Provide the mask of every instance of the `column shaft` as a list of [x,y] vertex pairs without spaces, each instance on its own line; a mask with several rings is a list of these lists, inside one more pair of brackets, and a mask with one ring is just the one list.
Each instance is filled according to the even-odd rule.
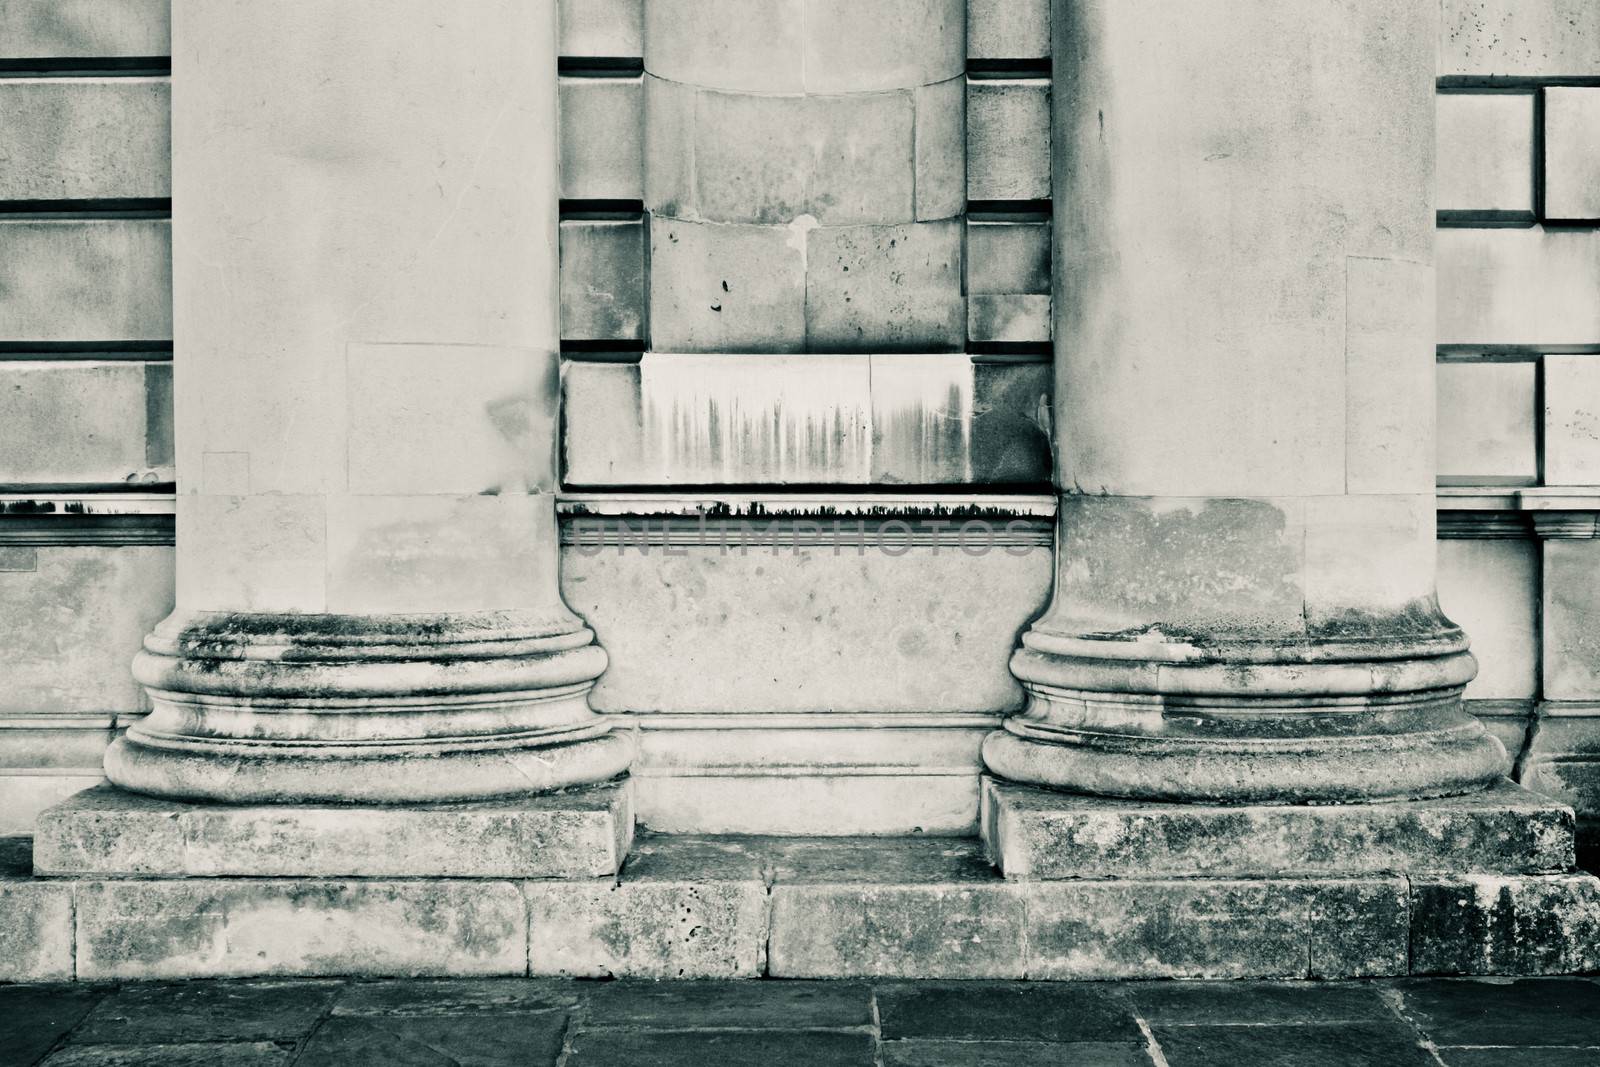
[[106,772],[116,784],[146,793],[237,801],[463,799],[529,792],[611,777],[627,769],[632,745],[586,705],[606,656],[558,593],[555,507],[558,384],[556,6],[554,0],[351,0],[315,5],[272,0],[176,0],[173,6],[174,283],[179,491],[177,611],[151,634],[134,667],[156,710],[109,751]]
[[1353,800],[1470,791],[1497,775],[1501,748],[1459,705],[1475,668],[1463,633],[1439,613],[1434,592],[1433,407],[1433,122],[1437,9],[1408,0],[1289,6],[1273,0],[1056,0],[1054,63],[1056,440],[1060,515],[1055,599],[1012,660],[1030,703],[985,744],[987,766],[1004,777],[1113,796],[1245,801]]

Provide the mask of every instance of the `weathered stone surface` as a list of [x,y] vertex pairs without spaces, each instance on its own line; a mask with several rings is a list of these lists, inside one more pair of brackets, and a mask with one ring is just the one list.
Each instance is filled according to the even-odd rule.
[[1037,200],[1051,197],[1050,82],[1046,79],[1001,79],[970,82],[967,97],[967,163],[968,197],[973,200]]
[[335,877],[339,876],[578,877],[612,874],[622,865],[632,833],[631,787],[626,780],[587,789],[476,804],[378,807],[352,807],[281,805],[259,807],[194,804],[139,796],[104,786],[78,795],[41,817],[35,845],[35,869],[43,874],[285,877]]
[[1536,229],[1445,229],[1438,232],[1437,249],[1439,306],[1438,343],[1463,345],[1590,345],[1600,338],[1600,231],[1589,229],[1552,230]]
[[[825,226],[886,225],[914,220],[916,102],[911,91],[817,96],[771,96],[704,91],[698,94],[694,112],[693,169],[696,214],[714,222]],[[940,99],[946,107],[959,107],[959,97]],[[689,151],[690,145],[680,143],[675,151]]]
[[33,1065],[83,1018],[107,990],[92,987],[55,985],[51,986],[0,986],[0,1063]]
[[1553,974],[1583,972],[1600,968],[1600,881],[1587,873],[1549,876],[1475,875],[1411,880],[1411,971],[1415,974]]
[[967,14],[967,52],[971,59],[1015,59],[1048,57],[1051,50],[1049,0],[969,0]]
[[1398,1020],[1381,1022],[1341,1023],[1319,1026],[1197,1026],[1176,1028],[1154,1027],[1154,1036],[1173,1067],[1223,1067],[1250,1062],[1380,1064],[1396,1067],[1431,1067],[1438,1062],[1420,1043],[1415,1033]]
[[1505,780],[1487,792],[1462,797],[1375,805],[1261,806],[1137,803],[1054,792],[988,778],[985,784],[983,826],[992,857],[1010,879],[1110,878],[1335,876],[1383,873],[1491,871],[1509,873],[1566,871],[1574,864],[1572,810]]
[[262,1042],[189,1043],[127,1047],[94,1045],[82,1046],[69,1045],[49,1057],[52,1067],[187,1067],[277,1067],[288,1064],[295,1050],[292,1045]]
[[[9,79],[0,82],[0,157],[8,161],[0,182],[0,200],[83,200],[101,198],[161,198],[170,196],[169,81],[165,78],[120,77],[73,79]],[[8,38],[5,50],[11,56],[11,43]]]
[[[1544,422],[1543,485],[1600,485],[1600,401],[1600,359],[1593,356],[1572,356],[1550,355],[1543,358],[1544,388]],[[1595,184],[1600,184],[1600,161],[1596,162]]]
[[82,974],[75,969],[74,946],[74,908],[72,887],[5,877],[0,879],[0,982],[32,982],[70,980]]
[[561,196],[565,199],[642,199],[644,186],[643,133],[643,77],[607,78],[585,76],[560,78],[561,138]]
[[480,1018],[441,1015],[338,1017],[326,1021],[306,1042],[295,1062],[310,1067],[338,1067],[361,1063],[381,1063],[402,1067],[459,1064],[474,1067],[519,1067],[556,1062],[562,1048],[566,1019],[564,1012],[496,1012],[492,1023]]
[[1439,542],[1439,600],[1444,613],[1469,633],[1480,670],[1465,692],[1469,700],[1531,699],[1536,693],[1538,584],[1536,543],[1517,540],[1451,540]]
[[0,341],[164,341],[172,337],[171,304],[170,224],[162,220],[109,219],[96,220],[0,222]]
[[752,977],[763,973],[766,961],[768,899],[758,860],[737,843],[697,842],[691,839],[683,847],[659,848],[646,841],[636,848],[619,881],[525,883],[529,916],[529,964],[532,974],[589,977],[695,978]]
[[1530,484],[1537,479],[1535,379],[1536,366],[1533,362],[1510,363],[1440,363],[1437,368],[1437,473],[1440,484]]
[[341,988],[336,982],[247,982],[207,984],[130,984],[101,1001],[73,1033],[73,1044],[176,1044],[219,1041],[270,1040],[294,1041],[309,1030],[325,1015]]
[[574,1067],[606,1067],[613,1064],[650,1063],[668,1067],[694,1067],[706,1064],[756,1064],[781,1063],[795,1067],[868,1067],[875,1062],[871,1034],[818,1031],[802,1032],[771,1030],[720,1032],[643,1032],[620,1030],[601,1030],[578,1033],[572,1040],[572,1051],[566,1063]]
[[1016,886],[978,881],[935,884],[861,884],[846,876],[838,882],[776,883],[773,888],[768,972],[775,977],[841,977],[885,975],[932,978],[986,978],[1019,977],[1025,973],[1024,905]]
[[1586,0],[1544,0],[1534,5],[1515,0],[1449,0],[1443,5],[1441,75],[1480,77],[1493,75],[1523,77],[1585,76],[1600,68],[1600,12]]
[[769,1029],[777,1025],[796,1030],[837,1029],[872,1026],[871,991],[866,985],[846,982],[784,982],[780,983],[708,980],[689,983],[663,983],[622,981],[597,985],[588,994],[588,1029]]
[[561,336],[570,340],[643,340],[646,308],[646,229],[641,219],[620,220],[563,220],[560,229],[561,253]]
[[1037,882],[1024,887],[1027,896],[1026,917],[1027,974],[1031,978],[1047,979],[1308,977],[1311,882],[1190,880],[1186,881]]
[[693,222],[651,215],[650,328],[652,348],[668,352],[791,352],[803,349],[805,334],[805,231],[790,226],[732,225]]
[[813,229],[808,236],[806,279],[806,342],[809,351],[900,352],[958,351],[964,344],[965,303],[961,285],[963,229],[957,219],[938,222],[891,226],[861,226]]
[[956,984],[926,983],[878,986],[875,990],[881,1036],[886,1042],[907,1039],[940,1039],[1030,1041],[1059,1043],[1139,1041],[1141,1037],[1131,1002],[1112,989],[1082,985],[962,983]]
[[1042,222],[987,221],[969,220],[967,224],[966,262],[968,291],[973,294],[1030,294],[1049,295],[1051,287],[1050,225]]
[[126,668],[146,632],[171,610],[173,591],[173,549],[162,546],[43,546],[29,550],[30,569],[0,570],[0,597],[11,608],[0,615],[0,654],[7,665],[7,685],[0,690],[0,712],[24,715],[61,712],[140,713],[149,706]]
[[87,58],[129,57],[161,57],[169,55],[169,0],[5,0],[0,3],[0,40],[4,40],[7,57],[26,58],[82,57]]
[[998,294],[970,296],[967,332],[968,340],[978,342],[1024,342],[1043,343],[1051,340],[1051,296],[1042,294]]
[[1310,914],[1309,977],[1319,979],[1385,977],[1409,972],[1409,881],[1403,877],[1316,883],[1311,892]]
[[[666,833],[813,835],[864,834],[970,834],[976,830],[979,732],[949,730],[951,737],[967,736],[962,762],[971,764],[965,773],[920,773],[914,762],[921,748],[900,755],[903,765],[889,773],[871,773],[870,756],[842,750],[832,761],[800,769],[770,762],[770,753],[789,740],[815,743],[818,734],[845,745],[864,732],[828,729],[826,723],[818,723],[811,738],[797,736],[800,732],[764,730],[758,721],[717,735],[699,729],[692,732],[719,750],[731,739],[742,749],[760,746],[764,755],[732,756],[715,750],[686,764],[667,763],[668,753],[643,753],[646,767],[663,756],[660,771],[645,770],[635,780],[640,826]],[[906,731],[892,730],[889,738],[908,738]],[[660,734],[654,730],[644,735],[647,743]]]
[[155,457],[152,436],[170,435],[170,414],[158,407],[153,413],[147,399],[159,385],[146,379],[171,373],[168,367],[134,362],[9,363],[0,368],[0,482],[15,484],[111,483],[168,482],[174,480],[170,454]]
[[1600,566],[1600,540],[1546,539],[1543,544],[1541,637],[1543,652],[1542,695],[1549,700],[1591,701],[1600,696],[1600,634],[1593,622],[1600,607],[1600,588],[1593,580],[1596,566]]
[[498,881],[320,881],[207,879],[203,880],[82,882],[75,885],[78,978],[96,980],[180,977],[477,974],[519,974],[525,972],[527,956],[527,913],[516,883]]
[[556,981],[521,978],[492,978],[475,980],[457,979],[428,980],[402,979],[358,983],[345,988],[334,1005],[333,1014],[364,1016],[399,1015],[409,1016],[462,1015],[486,1018],[508,1012],[521,1013],[570,1008],[577,1002],[577,992],[570,984]]
[[1533,177],[1534,93],[1448,93],[1438,96],[1438,204],[1439,211],[1486,212],[1515,212],[1531,221],[1534,206]]

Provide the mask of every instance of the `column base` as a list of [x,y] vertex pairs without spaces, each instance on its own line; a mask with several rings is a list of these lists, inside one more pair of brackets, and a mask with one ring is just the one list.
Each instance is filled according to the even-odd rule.
[[232,803],[438,803],[526,795],[609,780],[627,771],[636,747],[632,733],[611,733],[611,721],[589,709],[586,696],[607,663],[590,630],[566,612],[544,617],[495,612],[485,615],[360,617],[209,614],[174,616],[155,629],[135,663],[133,672],[149,693],[155,711],[110,747],[104,763],[108,779],[124,789],[153,796]]

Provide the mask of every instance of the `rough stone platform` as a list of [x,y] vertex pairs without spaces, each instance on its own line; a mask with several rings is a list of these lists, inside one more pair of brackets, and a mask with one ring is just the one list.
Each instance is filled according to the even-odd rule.
[[497,802],[395,806],[285,805],[258,806],[189,803],[141,796],[106,786],[86,790],[43,812],[37,827],[33,857],[34,873],[41,876],[150,877],[334,877],[577,878],[616,874],[627,855],[634,827],[631,780],[622,779],[592,787]]
[[0,887],[0,981],[283,976],[543,975],[670,977],[890,977],[1086,979],[1164,977],[1341,977],[1422,974],[1546,974],[1600,970],[1600,880],[1581,874],[1432,874],[1232,879],[1005,880],[988,864],[979,841],[959,839],[801,839],[653,837],[641,836],[619,878],[37,878],[30,875],[31,844],[16,838]]

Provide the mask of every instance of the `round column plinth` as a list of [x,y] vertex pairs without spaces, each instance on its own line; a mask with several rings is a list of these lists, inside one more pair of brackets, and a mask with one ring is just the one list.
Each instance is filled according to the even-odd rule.
[[[991,772],[1016,781],[1111,797],[1184,802],[1257,803],[1355,802],[1423,798],[1476,791],[1504,773],[1503,746],[1461,707],[1460,694],[1476,670],[1459,632],[1406,649],[1387,641],[1384,654],[1358,643],[1231,647],[1208,659],[1188,647],[1063,640],[1037,631],[1025,635],[1011,668],[1028,693],[1028,707],[984,741],[983,760]],[[1077,655],[1060,650],[1061,644],[1083,646]]]
[[148,636],[133,671],[150,695],[155,710],[109,748],[106,775],[121,788],[152,795],[242,803],[301,802],[400,803],[463,801],[534,793],[606,780],[628,770],[634,742],[589,708],[586,695],[606,665],[606,654],[576,617],[496,613],[432,616],[353,616],[203,613],[174,615]]

